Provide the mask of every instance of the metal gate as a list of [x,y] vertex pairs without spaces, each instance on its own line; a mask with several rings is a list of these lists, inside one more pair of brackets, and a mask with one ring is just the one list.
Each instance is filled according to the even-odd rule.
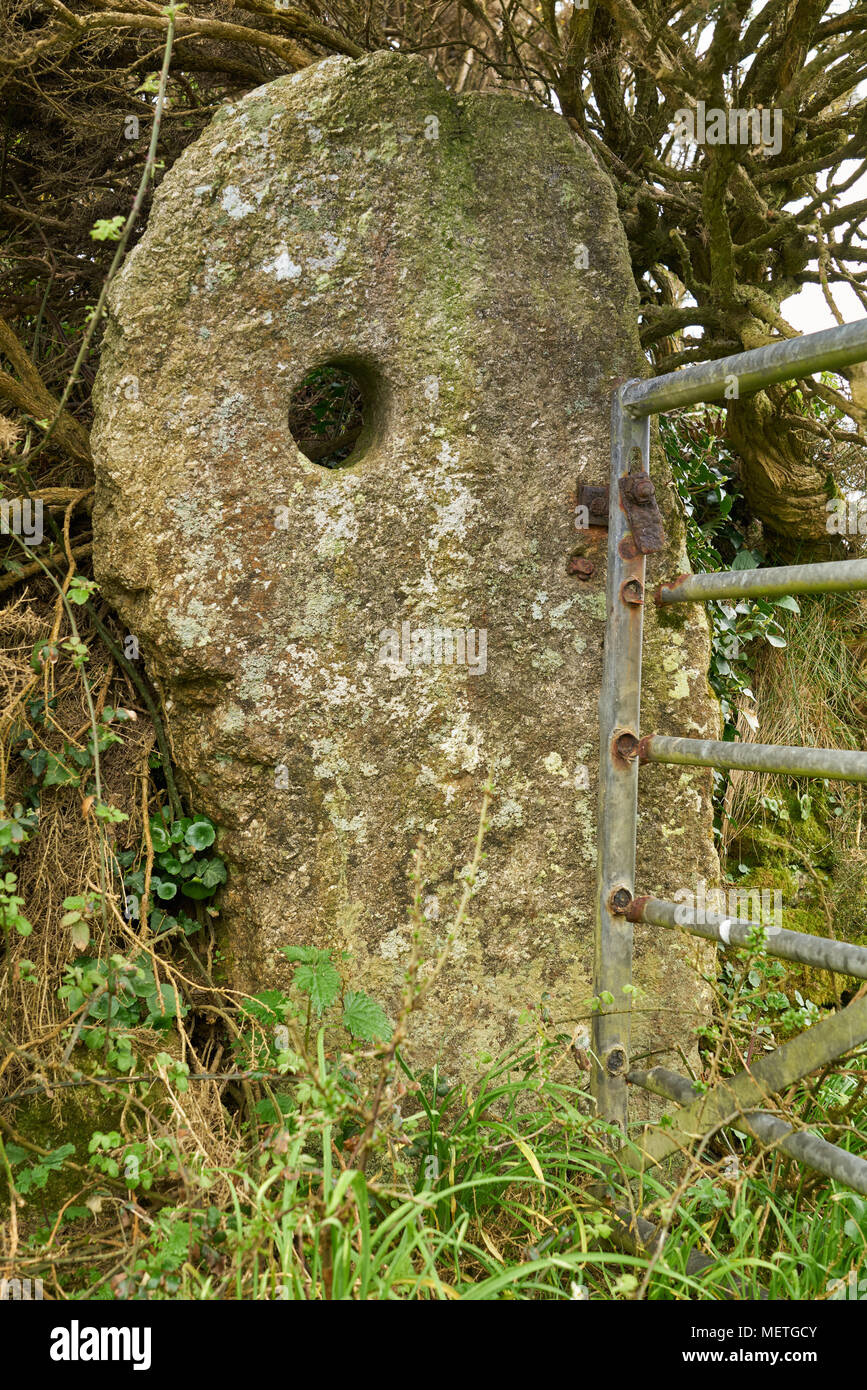
[[[758,924],[688,911],[678,904],[635,894],[636,821],[639,766],[661,763],[757,770],[867,783],[867,753],[640,735],[640,680],[646,555],[663,548],[664,538],[649,471],[650,417],[681,406],[718,401],[775,383],[867,360],[867,319],[647,380],[630,380],[614,394],[608,516],[607,624],[600,708],[600,774],[594,978],[593,1085],[599,1115],[626,1129],[628,1087],[632,1084],[678,1102],[667,1128],[647,1128],[640,1142],[645,1165],[656,1163],[726,1124],[761,1140],[867,1195],[867,1162],[808,1132],[799,1132],[760,1108],[770,1097],[867,1040],[867,997],[857,999],[736,1075],[701,1093],[687,1078],[658,1066],[647,1071],[632,1069],[629,1061],[633,923],[644,923],[658,930],[677,928],[736,948],[754,940]],[[867,559],[685,576],[660,586],[653,598],[658,606],[744,597],[867,589]],[[767,954],[867,979],[867,949],[781,929],[763,942]],[[582,490],[595,516],[604,514],[599,488]]]

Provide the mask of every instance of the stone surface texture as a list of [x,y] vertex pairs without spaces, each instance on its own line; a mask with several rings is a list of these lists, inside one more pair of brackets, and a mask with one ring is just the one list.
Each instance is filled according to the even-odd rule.
[[[290,978],[281,945],[313,944],[351,953],[347,975],[394,1011],[407,958],[413,850],[424,841],[426,945],[433,953],[446,936],[474,840],[485,778],[497,787],[478,892],[429,1003],[413,1019],[412,1060],[469,1073],[521,1031],[520,1016],[538,1007],[567,1033],[586,1015],[591,983],[596,823],[597,708],[605,618],[605,531],[575,529],[575,480],[607,481],[610,395],[617,382],[644,371],[637,335],[637,299],[610,181],[562,119],[506,94],[449,94],[421,60],[380,54],[357,61],[336,57],[258,89],[221,113],[163,179],[146,232],[115,283],[97,389],[95,555],[98,582],[133,635],[162,698],[174,753],[192,805],[215,819],[230,872],[220,914],[230,980],[253,992]],[[638,891],[670,892],[714,875],[708,772],[648,769],[642,775]],[[706,686],[707,632],[701,612],[659,617],[647,606],[643,729],[715,737],[717,713]],[[637,1048],[668,1061],[707,1006],[693,947],[670,934],[636,928]],[[311,368],[336,361],[354,369],[368,394],[364,434],[347,466],[329,471],[303,457],[287,429],[290,393]],[[486,665],[400,665],[382,632],[419,628],[486,631]],[[664,458],[653,459],[671,546],[651,567],[650,580],[688,568]],[[566,571],[578,551],[596,567],[587,581]]]

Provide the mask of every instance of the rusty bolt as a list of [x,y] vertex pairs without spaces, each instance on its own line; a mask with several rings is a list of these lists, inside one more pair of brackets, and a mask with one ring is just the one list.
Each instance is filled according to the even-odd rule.
[[589,510],[592,515],[604,515],[608,510],[608,505],[605,497],[597,495],[590,500]]
[[641,605],[644,600],[644,592],[642,584],[636,578],[625,582],[621,588],[621,596],[624,602],[631,605]]
[[579,556],[574,556],[569,560],[568,567],[568,573],[577,575],[580,579],[588,579],[594,572],[595,567],[592,561]]
[[632,900],[632,895],[629,889],[625,887],[616,888],[609,896],[608,903],[609,910],[616,915],[626,915],[628,909]]
[[654,485],[650,478],[645,476],[640,476],[635,478],[634,482],[631,489],[633,499],[640,504],[646,504],[652,501],[655,496],[655,490]]

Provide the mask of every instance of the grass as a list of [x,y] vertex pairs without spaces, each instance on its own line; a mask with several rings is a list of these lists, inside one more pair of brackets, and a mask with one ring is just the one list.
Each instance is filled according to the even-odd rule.
[[[87,1159],[92,1178],[58,1210],[22,1221],[15,1264],[18,1277],[39,1275],[59,1298],[365,1300],[759,1299],[815,1300],[838,1296],[867,1264],[867,1200],[804,1172],[786,1159],[732,1138],[698,1157],[684,1157],[675,1173],[641,1172],[632,1140],[618,1147],[609,1128],[594,1119],[567,1040],[540,1037],[491,1066],[477,1084],[444,1090],[435,1073],[418,1080],[395,1058],[372,1152],[364,1171],[352,1164],[353,1147],[370,1094],[339,1078],[348,1058],[327,1055],[321,1030],[309,1070],[292,1076],[293,1114],[264,1127],[236,1115],[229,1154],[218,1155],[201,1133],[196,1153],[157,1122],[134,1147],[130,1135],[112,1134]],[[790,1096],[785,1110],[793,1122],[832,1118],[836,1140],[862,1153],[867,1145],[856,1124],[865,1076],[856,1059],[845,1071]],[[643,1246],[627,1228],[639,1213],[654,1223],[663,1238]],[[105,1185],[105,1173],[126,1174],[128,1191]],[[25,1168],[16,1146],[7,1142],[17,1180]]]

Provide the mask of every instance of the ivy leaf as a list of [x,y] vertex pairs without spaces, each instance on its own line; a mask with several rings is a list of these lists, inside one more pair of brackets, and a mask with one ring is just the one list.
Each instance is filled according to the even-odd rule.
[[44,787],[54,786],[60,786],[78,783],[81,775],[67,768],[55,755],[48,753],[47,768],[44,779]]
[[388,1019],[379,1004],[362,992],[347,990],[342,1022],[353,1037],[366,1041],[371,1041],[375,1038],[387,1039],[390,1034]]
[[295,973],[294,981],[300,990],[309,995],[314,1008],[319,1015],[336,999],[340,989],[340,975],[328,959],[321,959],[313,963],[299,965]]

